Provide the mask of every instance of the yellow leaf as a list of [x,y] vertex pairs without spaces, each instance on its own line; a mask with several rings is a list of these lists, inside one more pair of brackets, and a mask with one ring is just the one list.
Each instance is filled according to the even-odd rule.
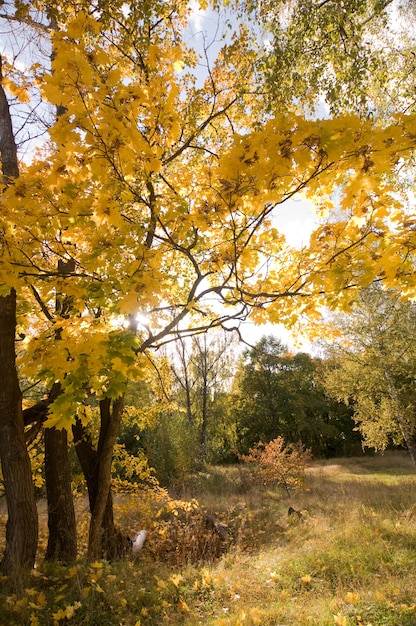
[[183,613],[188,613],[191,611],[186,603],[186,602],[180,599],[178,602],[178,609]]
[[175,575],[173,575],[168,579],[176,586],[174,587],[178,587],[180,582],[183,580],[183,577],[179,574]]
[[10,94],[14,96],[18,99],[20,103],[26,103],[30,101],[30,97],[27,89],[23,86],[18,84],[10,79],[5,77],[2,82],[5,88]]
[[159,578],[160,577],[155,576],[155,578],[157,582],[158,587],[161,589],[167,589],[167,587],[166,582]]
[[182,61],[176,61],[173,65],[175,71],[178,72],[182,71],[182,70],[184,67],[184,62]]
[[355,593],[349,592],[346,594],[345,601],[348,603],[355,604],[359,602],[361,598],[361,597],[359,593]]
[[312,577],[310,575],[306,575],[302,577],[301,578],[301,582],[307,584],[311,582],[312,581]]

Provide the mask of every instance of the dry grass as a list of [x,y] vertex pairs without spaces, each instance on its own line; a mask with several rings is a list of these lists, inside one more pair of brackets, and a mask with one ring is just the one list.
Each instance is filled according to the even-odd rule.
[[[157,518],[153,508],[138,498],[119,498],[119,523],[133,530],[152,524],[149,538],[138,560],[110,564],[103,562],[88,564],[82,561],[72,568],[40,567],[28,583],[26,593],[19,600],[4,590],[0,592],[0,624],[29,624],[43,626],[55,624],[89,624],[138,626],[172,624],[219,626],[337,625],[412,626],[416,625],[416,476],[406,455],[394,454],[324,462],[314,462],[308,470],[308,490],[289,497],[277,489],[252,486],[242,467],[216,467],[190,478],[178,496],[187,501],[197,498],[202,509],[228,525],[227,551],[218,550],[218,539],[206,525],[201,508],[191,507],[186,511],[166,510]],[[301,520],[288,518],[287,511],[290,505],[303,512]]]

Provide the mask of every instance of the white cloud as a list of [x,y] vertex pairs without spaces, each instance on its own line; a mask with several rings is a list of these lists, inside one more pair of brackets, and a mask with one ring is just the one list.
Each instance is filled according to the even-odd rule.
[[206,21],[207,17],[208,10],[200,7],[198,0],[190,0],[189,4],[191,11],[189,22],[189,29],[194,32],[199,32],[203,30],[207,26],[203,23]]

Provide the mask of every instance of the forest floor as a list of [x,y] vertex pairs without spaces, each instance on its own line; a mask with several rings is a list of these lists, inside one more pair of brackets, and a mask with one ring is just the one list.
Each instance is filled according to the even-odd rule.
[[[81,559],[71,566],[39,564],[33,574],[22,582],[20,593],[13,593],[0,579],[0,626],[22,625],[43,626],[67,624],[157,626],[165,624],[193,626],[294,626],[306,624],[317,626],[416,626],[416,474],[406,454],[390,453],[386,455],[312,462],[307,471],[307,489],[290,496],[280,490],[251,483],[247,472],[240,466],[216,466],[189,478],[177,494],[178,500],[169,500],[157,514],[155,504],[145,504],[142,494],[119,496],[117,504],[117,519],[124,529],[150,529],[144,548],[134,560],[127,558],[113,564],[103,561],[88,563]],[[82,551],[85,540],[88,518],[84,500],[80,500],[78,510]],[[290,506],[301,513],[301,517],[287,514]]]

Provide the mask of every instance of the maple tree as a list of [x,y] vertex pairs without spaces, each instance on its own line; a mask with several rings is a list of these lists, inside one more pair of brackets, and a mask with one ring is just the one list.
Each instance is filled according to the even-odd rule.
[[[48,33],[53,51],[50,69],[34,63],[22,78],[9,63],[3,65],[3,87],[24,102],[36,87],[57,115],[50,121],[49,140],[3,185],[1,225],[3,238],[0,268],[1,298],[16,293],[18,330],[25,336],[19,366],[23,375],[60,391],[43,404],[44,427],[73,432],[88,485],[92,512],[89,555],[92,559],[104,554],[104,528],[113,528],[111,500],[111,457],[121,421],[127,382],[143,378],[148,364],[147,352],[175,339],[226,325],[235,325],[251,316],[254,321],[270,320],[293,324],[300,315],[319,316],[323,305],[348,307],[353,289],[381,278],[389,285],[400,279],[404,294],[414,293],[414,219],[393,174],[410,172],[416,126],[415,116],[398,115],[385,126],[351,116],[316,121],[292,115],[265,116],[262,95],[255,92],[257,50],[243,25],[226,41],[213,64],[209,60],[202,88],[195,79],[196,54],[183,37],[191,8],[182,0],[173,7],[164,2],[94,4],[86,2],[18,4],[9,18]],[[274,218],[279,206],[292,197],[305,193],[316,201],[322,222],[313,234],[309,246],[300,250],[289,247]],[[99,403],[100,431],[96,447],[88,431],[90,398]],[[15,334],[13,324],[8,326],[8,338]],[[7,154],[2,149],[3,173]],[[41,12],[35,25],[33,11]],[[59,271],[59,262],[71,269]],[[57,293],[64,300],[57,306]]]
[[[0,392],[0,455],[2,463],[5,494],[7,499],[8,517],[6,532],[7,545],[1,563],[1,570],[14,577],[16,567],[33,568],[36,555],[38,531],[38,523],[31,469],[25,441],[22,407],[22,398],[16,365],[15,348],[16,320],[16,289],[8,287],[0,294],[0,370],[2,381]],[[19,174],[17,152],[6,95],[0,84],[0,151],[2,167],[2,185],[7,188]]]

